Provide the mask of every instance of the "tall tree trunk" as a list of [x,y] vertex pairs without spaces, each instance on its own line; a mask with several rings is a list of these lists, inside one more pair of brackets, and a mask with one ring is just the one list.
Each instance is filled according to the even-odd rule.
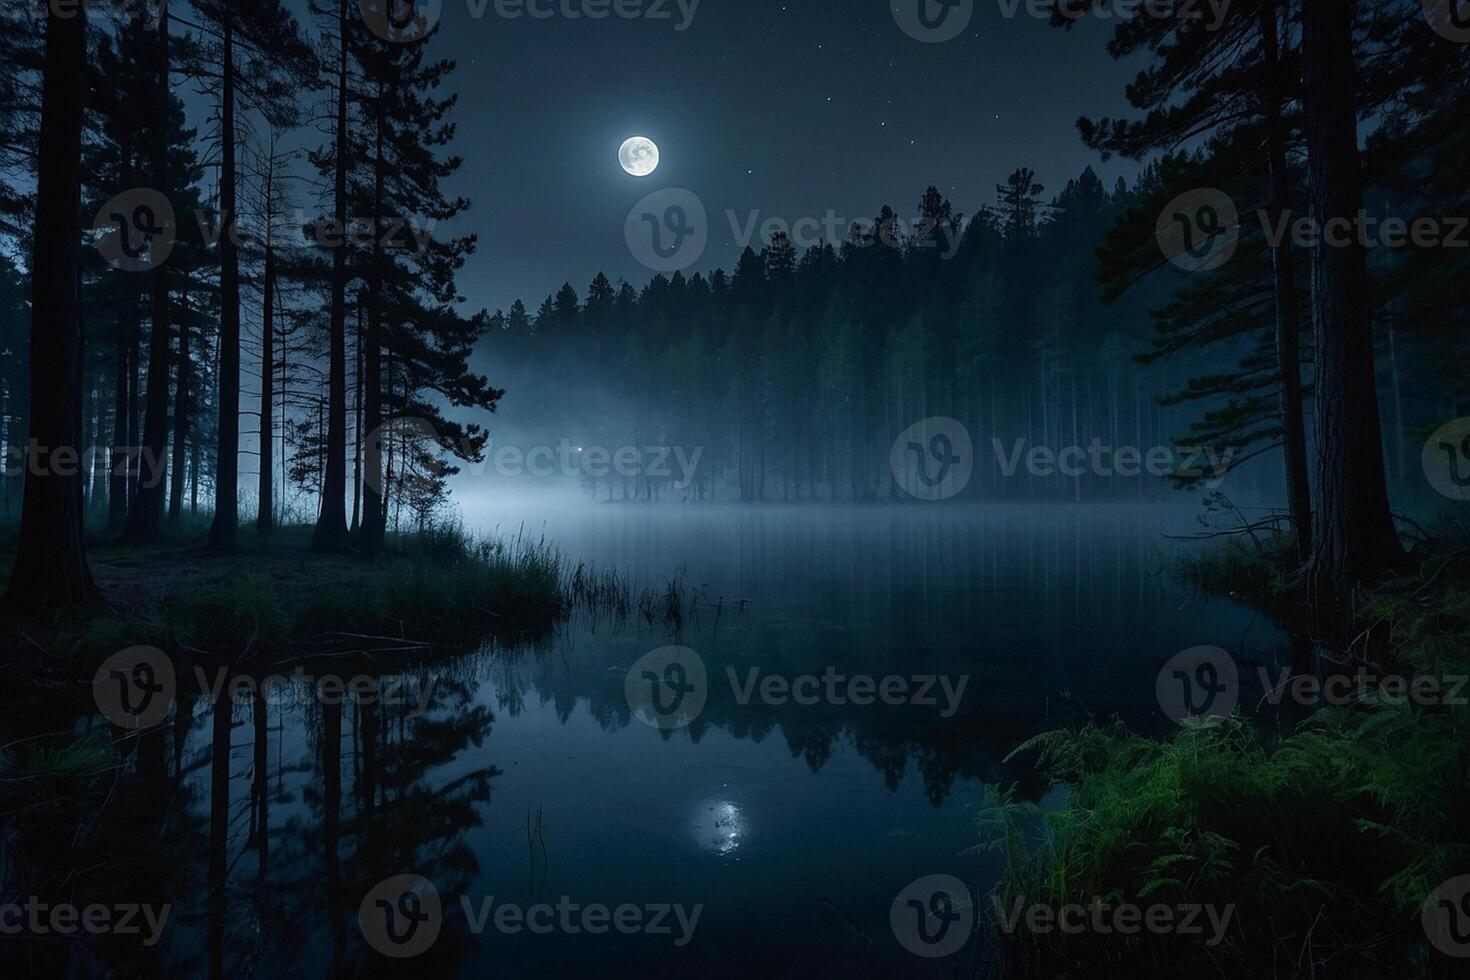
[[191,516],[197,515],[199,510],[198,502],[199,490],[200,460],[201,449],[197,436],[190,441],[190,510]]
[[[1282,415],[1284,469],[1289,511],[1296,534],[1297,559],[1305,565],[1312,556],[1312,525],[1311,490],[1308,478],[1300,362],[1300,319],[1295,267],[1287,235],[1272,250],[1276,305],[1276,344],[1278,357],[1280,410]],[[1264,102],[1268,133],[1273,227],[1292,208],[1282,112],[1285,90],[1279,46],[1278,1],[1274,0],[1262,6],[1261,27],[1267,78]]]
[[318,443],[317,456],[318,477],[320,481],[319,485],[324,489],[325,485],[326,456],[326,415],[327,409],[326,400],[318,397],[318,415],[316,437]]
[[118,314],[114,387],[113,448],[109,469],[109,512],[107,530],[110,535],[120,534],[126,526],[128,510],[127,493],[129,462],[129,409],[128,400],[131,327],[127,323],[133,312],[133,305],[125,292],[123,308]]
[[[163,514],[165,491],[164,456],[167,440],[169,357],[168,275],[164,263],[157,263],[151,271],[151,319],[145,417],[142,434],[139,471],[132,508],[124,538],[133,542],[148,542],[156,539]],[[150,150],[150,167],[154,188],[167,196],[171,190],[166,171],[166,154],[170,113],[168,15],[166,5],[161,5],[155,52],[155,118]]]
[[351,523],[351,530],[354,535],[359,531],[361,524],[362,472],[362,408],[363,386],[363,307],[360,300],[357,307],[357,322],[354,347],[354,458],[353,481],[353,507]]
[[190,330],[187,322],[188,306],[186,293],[181,306],[186,317],[179,325],[179,350],[174,407],[174,422],[169,510],[169,524],[177,525],[181,519],[189,424],[190,376]]
[[[108,460],[102,457],[102,446],[106,436],[107,419],[105,407],[106,397],[100,374],[94,386],[95,391],[94,400],[95,409],[94,436],[92,443],[96,448],[91,452],[93,459],[91,479],[91,488],[87,511],[88,515],[92,516],[101,512],[107,498]],[[8,430],[4,441],[8,447],[11,443],[11,434]],[[7,431],[11,423],[7,416],[5,423]],[[8,498],[6,501],[7,513],[9,504]]]
[[220,244],[221,268],[220,280],[221,312],[220,317],[215,484],[215,510],[208,543],[211,550],[232,551],[238,547],[238,466],[240,379],[240,304],[239,259],[236,238],[237,219],[235,93],[232,16],[226,5],[223,28],[220,207],[222,218]]
[[276,275],[273,242],[272,197],[275,160],[274,141],[267,169],[265,196],[267,213],[264,270],[260,382],[259,433],[259,465],[257,530],[262,535],[268,534],[273,528],[273,489],[274,485],[273,436],[274,325],[275,279]]
[[[331,306],[326,460],[320,514],[313,536],[312,548],[318,551],[337,551],[345,547],[347,531],[345,504],[346,484],[346,397],[345,334],[346,248],[345,237],[334,251]],[[338,78],[334,188],[335,223],[339,234],[346,228],[347,164],[347,55],[349,25],[346,0],[339,0],[340,60]]]
[[[382,474],[381,507],[377,529],[380,541],[388,528],[394,492],[396,451],[393,432],[390,427],[386,427],[379,432],[375,441],[381,446],[387,446]],[[390,349],[386,354],[385,389],[390,399],[393,391],[393,354]]]
[[[1313,253],[1313,308],[1316,330],[1315,399],[1318,446],[1312,586],[1315,606],[1326,622],[1340,611],[1354,583],[1369,580],[1397,562],[1404,554],[1389,509],[1374,369],[1366,249],[1352,234],[1342,247],[1323,242]],[[1356,227],[1355,219],[1363,204],[1361,165],[1357,140],[1352,27],[1356,4],[1337,0],[1305,0],[1302,19],[1302,49],[1305,89],[1304,116],[1309,155],[1310,207],[1317,228]]]
[[1392,312],[1389,316],[1388,337],[1388,355],[1389,379],[1394,390],[1394,469],[1397,474],[1398,489],[1404,489],[1404,476],[1408,469],[1404,461],[1404,390],[1398,368],[1398,329],[1395,323],[1399,314]]
[[64,17],[52,6],[47,17],[32,266],[31,397],[28,452],[34,465],[27,465],[15,564],[3,605],[12,613],[30,614],[90,600],[96,589],[86,560],[80,478],[77,467],[52,466],[48,455],[79,443],[84,344],[79,316],[78,252],[79,248],[82,120],[86,69],[86,17],[74,11]]
[[131,298],[128,321],[130,330],[128,357],[127,394],[127,436],[125,443],[129,454],[125,489],[127,500],[127,514],[131,515],[134,505],[137,475],[140,470],[140,448],[141,430],[139,412],[142,365],[142,329],[137,308],[131,306],[141,298],[135,294]]
[[[381,236],[375,234],[371,265],[368,278],[368,332],[365,355],[364,407],[362,424],[368,432],[364,440],[362,542],[364,554],[370,557],[376,554],[382,543],[387,518],[382,453],[383,434],[381,430],[382,402],[381,384],[382,380],[381,362],[383,339],[383,323],[381,293]],[[381,84],[377,102],[376,145],[374,159],[374,192],[373,213],[375,222],[382,207],[384,178],[383,161],[383,106]]]
[[289,455],[288,448],[289,426],[288,409],[289,401],[288,378],[289,337],[283,321],[280,339],[280,384],[281,422],[280,455],[282,462],[280,497],[283,515],[288,505]]
[[[100,429],[96,428],[96,407],[100,397],[94,385],[84,376],[84,399],[82,413],[84,431],[82,440],[79,444],[81,455],[79,462],[81,479],[83,490],[83,515],[86,516],[94,502],[91,495],[93,448],[100,444]],[[85,314],[84,309],[81,313],[83,336],[86,330]]]
[[1391,307],[1387,332],[1389,345],[1390,376],[1394,409],[1394,469],[1397,489],[1402,490],[1406,478],[1405,443],[1404,439],[1405,427],[1400,368],[1397,350],[1397,310]]

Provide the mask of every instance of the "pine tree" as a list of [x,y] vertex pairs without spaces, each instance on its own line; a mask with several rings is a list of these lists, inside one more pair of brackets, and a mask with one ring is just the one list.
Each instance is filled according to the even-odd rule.
[[[1316,516],[1312,579],[1315,604],[1324,624],[1337,623],[1352,586],[1381,574],[1403,557],[1388,502],[1375,374],[1366,249],[1354,235],[1343,247],[1317,247],[1312,256],[1312,304],[1317,333],[1315,368],[1317,449]],[[1303,0],[1301,51],[1303,66],[1304,127],[1307,141],[1311,216],[1319,229],[1339,220],[1354,221],[1364,202],[1358,141],[1353,19],[1356,4],[1335,0]]]
[[[319,514],[313,536],[313,550],[334,552],[344,547],[348,530],[346,515],[346,296],[348,280],[348,243],[345,237],[350,186],[349,173],[354,152],[349,111],[351,59],[371,43],[363,26],[350,16],[348,0],[336,0],[334,7],[312,3],[312,12],[327,22],[326,37],[335,41],[334,57],[321,59],[330,66],[334,119],[331,148],[315,157],[320,168],[329,168],[332,176],[332,232],[343,237],[332,252],[329,340],[328,403],[326,455]],[[376,371],[377,361],[374,353],[368,371]]]
[[77,262],[81,173],[81,136],[87,55],[86,18],[73,11],[63,16],[53,6],[47,13],[32,266],[31,397],[28,453],[54,457],[34,459],[27,471],[15,565],[3,603],[10,612],[29,615],[93,599],[95,586],[86,558],[82,511],[83,481],[76,468],[60,465],[58,454],[81,443],[82,334],[78,310]]
[[[1219,22],[1212,18],[1139,17],[1117,26],[1109,51],[1119,60],[1145,50],[1157,56],[1128,89],[1131,104],[1146,115],[1141,119],[1080,120],[1084,141],[1107,156],[1116,152],[1137,160],[1156,150],[1170,151],[1191,139],[1206,138],[1215,159],[1211,168],[1223,185],[1265,197],[1264,209],[1274,224],[1295,210],[1287,155],[1299,143],[1295,109],[1287,96],[1298,89],[1290,52],[1282,49],[1282,15],[1291,13],[1284,0],[1252,0],[1222,8]],[[1255,397],[1261,365],[1256,361],[1240,381],[1254,393],[1249,410],[1236,412],[1237,426],[1221,428],[1216,420],[1206,420],[1203,431],[1224,434],[1232,428],[1251,428],[1272,415],[1273,439],[1282,446],[1286,494],[1300,559],[1311,555],[1312,525],[1301,375],[1298,259],[1287,237],[1270,248],[1268,285],[1243,279],[1241,293],[1257,287],[1270,299],[1274,326],[1276,404]],[[1234,174],[1265,172],[1264,187],[1242,184]],[[1069,27],[1075,22],[1056,13],[1052,22]],[[1253,305],[1256,297],[1242,294],[1242,302]]]
[[[455,308],[464,301],[456,286],[456,276],[475,249],[475,236],[453,238],[429,235],[410,241],[384,242],[385,233],[399,221],[412,218],[429,230],[467,211],[468,199],[446,197],[439,184],[459,168],[460,158],[438,155],[455,137],[455,125],[444,121],[458,99],[435,94],[455,69],[454,61],[427,58],[438,28],[416,43],[398,44],[362,35],[350,48],[363,77],[363,146],[352,148],[368,173],[357,189],[376,234],[365,267],[368,314],[365,361],[363,426],[369,434],[364,445],[363,551],[370,557],[381,549],[387,518],[383,452],[391,444],[392,424],[413,418],[413,431],[430,432],[440,451],[471,462],[480,459],[489,434],[479,425],[446,418],[439,403],[493,411],[503,392],[469,369],[469,358],[488,321],[484,310],[465,318]],[[384,379],[383,357],[391,358],[394,374]]]
[[[150,186],[171,200],[176,215],[187,215],[198,200],[189,187],[200,178],[201,170],[192,143],[197,133],[184,128],[184,105],[170,91],[170,21],[167,8],[161,8],[155,29],[134,21],[124,28],[121,41],[136,52],[130,60],[142,70],[138,117],[124,120],[123,125],[134,127],[146,145]],[[169,346],[174,333],[170,295],[178,276],[170,262],[158,262],[151,270],[149,280],[150,312],[146,398],[140,448],[141,460],[123,538],[134,543],[155,540],[162,520],[168,487],[163,469],[168,435],[170,365],[174,358]]]
[[268,0],[241,6],[227,0],[195,0],[195,5],[214,43],[203,57],[217,78],[220,164],[219,187],[220,322],[214,512],[208,543],[211,550],[234,551],[238,541],[238,491],[241,355],[241,285],[239,219],[239,166],[241,105],[269,111],[285,93],[301,89],[310,75],[310,55],[293,14],[278,0]]

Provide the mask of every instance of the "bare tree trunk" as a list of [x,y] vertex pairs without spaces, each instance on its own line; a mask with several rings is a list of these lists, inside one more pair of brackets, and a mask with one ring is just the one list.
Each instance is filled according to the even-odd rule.
[[124,443],[128,450],[127,465],[127,474],[124,486],[127,502],[127,515],[131,515],[135,504],[136,482],[140,467],[140,453],[141,431],[139,414],[142,365],[142,338],[141,325],[136,311],[131,304],[139,298],[135,295],[131,297],[128,322],[130,330],[128,355],[127,396],[127,437]]
[[[329,405],[326,446],[327,454],[320,514],[313,536],[312,548],[318,551],[337,551],[345,548],[347,529],[345,509],[346,465],[345,291],[347,275],[344,238],[334,251],[330,320]],[[339,234],[346,226],[347,166],[347,51],[349,26],[346,0],[339,0],[340,59],[338,77],[334,189],[335,222]]]
[[33,464],[27,467],[16,558],[4,605],[10,613],[31,614],[91,600],[97,591],[86,559],[80,478],[76,467],[51,466],[50,454],[79,443],[84,341],[79,316],[78,242],[81,172],[81,140],[86,63],[86,18],[75,11],[64,17],[52,7],[47,16],[32,265],[31,394],[28,454]]
[[273,139],[267,170],[265,190],[266,212],[266,234],[264,264],[261,365],[260,377],[258,505],[257,528],[259,535],[269,534],[273,526],[273,489],[274,485],[273,438],[274,315],[276,273],[273,245],[273,183],[275,163],[275,148]]
[[[362,544],[364,554],[371,557],[381,548],[387,515],[382,453],[382,373],[383,321],[381,291],[382,263],[381,238],[375,233],[371,267],[368,278],[368,334],[365,355],[364,411],[362,424],[368,432],[364,441],[364,460]],[[373,211],[375,222],[382,205],[384,188],[383,155],[383,106],[380,86],[377,115],[376,147],[374,158],[374,196]]]
[[[92,452],[93,460],[91,478],[91,491],[88,506],[89,515],[99,514],[107,498],[108,465],[106,460],[98,458],[106,435],[107,424],[105,391],[100,376],[94,387],[95,420],[93,429]],[[10,421],[8,414],[5,421],[6,428],[5,445],[10,446],[13,438],[10,429]],[[7,496],[6,506],[8,509],[9,501]]]
[[[140,445],[139,469],[132,508],[124,538],[133,542],[148,542],[156,539],[163,515],[165,491],[164,455],[167,443],[169,362],[169,340],[168,275],[164,263],[157,263],[151,273],[151,319],[145,417]],[[166,5],[160,5],[155,52],[154,104],[155,128],[150,147],[151,178],[156,190],[168,195],[166,160],[170,103],[168,17]]]
[[326,415],[327,409],[325,400],[319,397],[317,405],[318,409],[317,431],[318,453],[317,465],[318,469],[319,486],[325,489],[326,456],[327,452],[326,437]]
[[220,287],[221,301],[217,417],[217,443],[215,485],[215,511],[208,544],[212,551],[234,551],[238,545],[238,470],[240,378],[240,297],[238,248],[235,240],[237,221],[235,87],[233,60],[233,20],[226,5],[223,28],[220,207],[222,218],[220,244],[221,264]]
[[[1313,306],[1317,337],[1315,364],[1318,471],[1312,586],[1315,607],[1326,621],[1335,619],[1355,583],[1371,579],[1402,559],[1403,552],[1389,509],[1374,369],[1366,254],[1363,244],[1350,235],[1346,244],[1321,244],[1313,254]],[[1305,87],[1304,123],[1308,143],[1311,214],[1318,228],[1352,227],[1363,202],[1361,166],[1357,141],[1352,27],[1355,4],[1337,0],[1304,0],[1302,22],[1302,48]]]
[[[174,423],[169,511],[169,523],[177,525],[181,518],[182,502],[187,451],[189,423],[190,375],[190,330],[186,320],[179,325],[179,351],[174,408]],[[188,312],[187,293],[182,303],[186,318]]]
[[281,370],[280,381],[281,429],[280,456],[282,460],[281,506],[284,516],[288,503],[289,460],[288,443],[289,429],[288,406],[289,402],[288,381],[288,365],[289,339],[283,320],[281,336]]
[[[1311,490],[1308,476],[1299,347],[1301,327],[1294,262],[1287,235],[1272,250],[1276,305],[1276,343],[1280,376],[1279,393],[1282,420],[1285,481],[1289,510],[1295,531],[1298,558],[1304,565],[1312,556],[1312,525]],[[1265,106],[1268,130],[1273,225],[1291,208],[1285,134],[1282,121],[1284,87],[1279,49],[1277,2],[1273,0],[1262,7],[1261,28],[1267,75]]]
[[198,501],[199,495],[200,464],[201,448],[196,434],[194,438],[190,440],[190,511],[191,515],[197,516],[199,509]]
[[[381,535],[386,533],[393,498],[395,478],[396,447],[393,440],[393,434],[390,427],[376,440],[381,444],[386,444],[387,449],[383,479],[380,522],[378,526],[381,540]],[[389,351],[386,358],[386,391],[391,398],[394,377],[392,352]]]
[[362,434],[363,360],[362,352],[363,338],[363,307],[360,301],[357,308],[357,322],[354,347],[354,434],[353,507],[351,523],[351,533],[356,534],[361,526],[362,471]]
[[1404,416],[1400,370],[1397,347],[1396,311],[1391,311],[1387,333],[1389,344],[1390,374],[1394,407],[1394,452],[1397,487],[1402,490],[1406,477],[1406,464],[1404,435],[1406,423]]
[[[79,474],[83,489],[83,516],[87,515],[93,503],[91,496],[92,456],[91,447],[98,445],[100,432],[96,427],[96,407],[99,397],[96,387],[84,378],[83,384],[85,392],[82,415],[83,426],[86,430],[79,445],[81,455],[79,460],[80,470]],[[81,330],[85,336],[86,327],[84,315]]]
[[127,502],[129,427],[129,353],[131,330],[126,319],[132,315],[132,304],[125,297],[124,308],[119,313],[116,342],[116,360],[114,376],[113,448],[109,469],[109,512],[107,530],[110,535],[120,534],[126,525],[128,510]]

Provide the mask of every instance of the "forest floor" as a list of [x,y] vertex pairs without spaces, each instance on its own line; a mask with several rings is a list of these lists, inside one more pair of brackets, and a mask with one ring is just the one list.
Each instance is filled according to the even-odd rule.
[[207,550],[197,536],[144,546],[110,544],[91,547],[88,558],[103,603],[117,613],[153,619],[161,614],[166,600],[204,589],[222,587],[241,573],[263,575],[272,580],[285,613],[297,613],[317,590],[361,584],[374,573],[374,566],[357,556],[320,554],[310,550],[310,528],[286,528],[266,542],[251,533],[237,553],[227,554]]

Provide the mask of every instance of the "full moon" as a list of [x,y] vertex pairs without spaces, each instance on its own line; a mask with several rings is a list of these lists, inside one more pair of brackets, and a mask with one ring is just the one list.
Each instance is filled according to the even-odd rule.
[[641,136],[635,136],[625,141],[619,149],[619,161],[624,170],[631,175],[638,177],[644,177],[653,173],[659,165],[660,157],[658,148],[652,140]]

